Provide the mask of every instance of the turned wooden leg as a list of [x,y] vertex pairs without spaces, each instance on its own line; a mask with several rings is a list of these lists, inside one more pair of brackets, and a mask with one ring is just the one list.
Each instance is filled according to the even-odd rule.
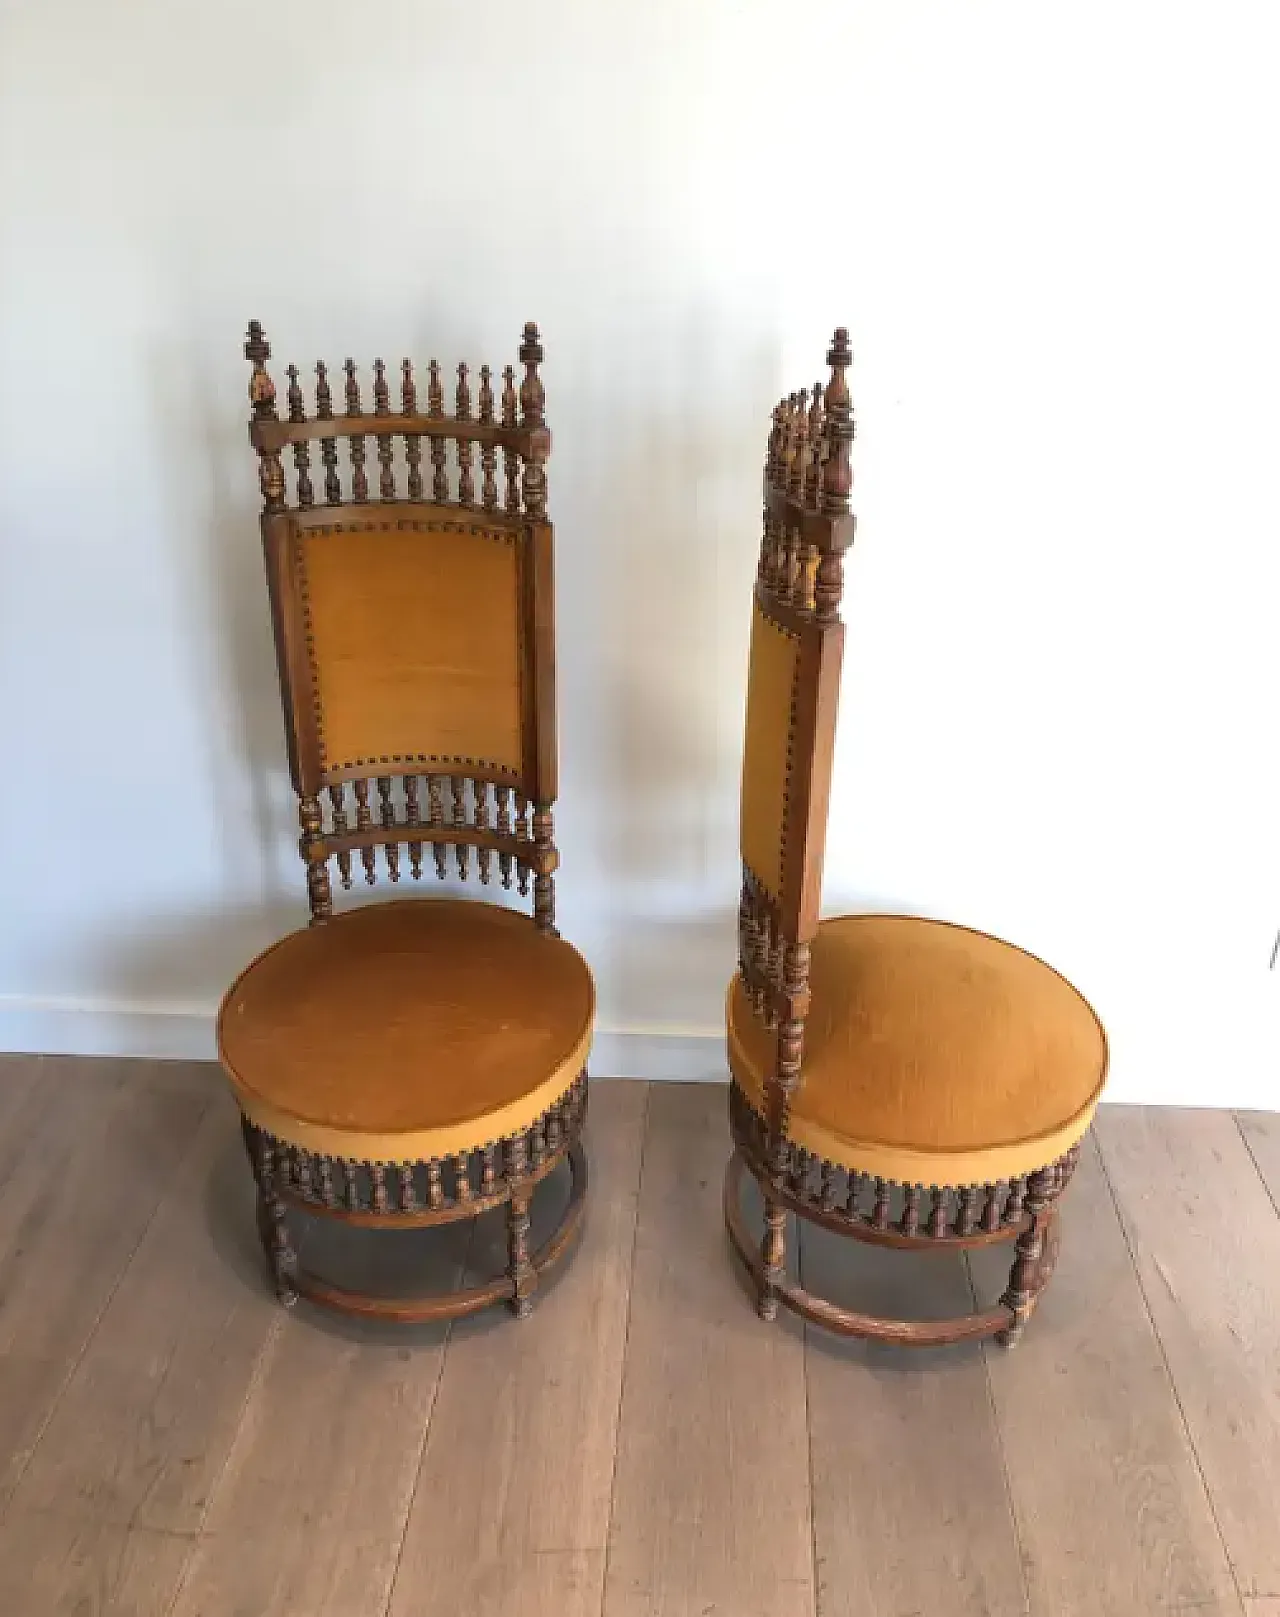
[[507,1208],[509,1271],[514,1288],[510,1306],[517,1318],[527,1318],[532,1311],[537,1276],[529,1257],[528,1242],[530,1225],[528,1193],[513,1194]]
[[762,1320],[771,1321],[776,1318],[778,1310],[778,1287],[784,1278],[785,1260],[785,1237],[787,1213],[780,1203],[766,1196],[765,1209],[765,1233],[762,1245],[762,1269],[757,1307]]
[[530,1260],[529,1251],[530,1218],[529,1214],[530,1190],[523,1180],[525,1151],[523,1140],[509,1143],[507,1150],[507,1172],[511,1190],[507,1206],[508,1272],[514,1288],[509,1306],[517,1318],[526,1318],[532,1311],[532,1300],[537,1282],[537,1274]]
[[257,1225],[277,1296],[283,1307],[293,1307],[298,1299],[297,1283],[298,1259],[288,1231],[286,1206],[276,1191],[274,1150],[263,1134],[245,1122],[244,1133],[257,1184]]
[[1027,1183],[1026,1208],[1029,1218],[1027,1226],[1018,1237],[1009,1284],[1000,1302],[1011,1310],[1013,1317],[1009,1325],[996,1337],[1001,1345],[1011,1348],[1017,1345],[1048,1277],[1042,1270],[1047,1232],[1054,1216],[1049,1202],[1057,1183],[1056,1170],[1050,1167],[1031,1176]]

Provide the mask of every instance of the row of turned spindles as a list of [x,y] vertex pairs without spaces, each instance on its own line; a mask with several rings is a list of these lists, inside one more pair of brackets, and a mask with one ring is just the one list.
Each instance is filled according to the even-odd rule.
[[755,1013],[771,1028],[777,1023],[773,994],[781,985],[785,941],[775,915],[761,899],[744,886],[739,915],[739,964],[749,1000]]
[[511,1139],[442,1159],[408,1162],[363,1162],[315,1153],[263,1137],[271,1156],[275,1188],[301,1201],[327,1210],[394,1215],[436,1211],[490,1198],[539,1169],[572,1140],[581,1124],[587,1084],[584,1077],[576,1081],[562,1102],[526,1132]]
[[[314,414],[310,417],[298,367],[288,365],[287,418],[290,423],[333,422],[334,435],[319,437],[320,467],[313,467],[310,441],[293,442],[294,494],[299,508],[314,507],[322,491],[324,504],[367,503],[372,497],[389,502],[401,499],[399,472],[407,500],[449,503],[485,510],[541,516],[545,509],[545,474],[541,466],[523,460],[515,447],[503,444],[501,475],[498,466],[499,449],[487,433],[477,433],[478,443],[456,429],[469,426],[544,429],[544,390],[537,368],[544,355],[535,324],[526,325],[519,355],[526,371],[517,391],[515,369],[509,365],[502,370],[500,391],[490,366],[480,366],[474,395],[470,367],[459,363],[452,389],[453,416],[445,414],[445,380],[435,359],[428,364],[425,410],[421,408],[412,362],[406,358],[400,364],[397,392],[400,416],[440,421],[441,431],[407,431],[397,424],[386,366],[380,358],[374,361],[371,416],[386,419],[386,429],[373,432],[376,473],[368,460],[367,434],[344,426],[344,418],[366,416],[355,362],[346,359],[342,386],[344,414],[334,412],[334,388],[324,361],[315,365]],[[276,387],[264,365],[271,352],[259,322],[251,322],[244,353],[254,366],[248,390],[255,421],[279,420]],[[278,453],[261,449],[264,494],[270,507],[283,506],[284,469]],[[345,440],[351,465],[346,489],[339,471],[338,438]],[[428,440],[430,495],[423,460],[423,436]],[[403,442],[403,469],[397,466],[397,439]],[[454,466],[449,466],[451,440]]]
[[[353,850],[338,850],[335,856],[344,889],[352,887],[354,859],[359,858],[366,882],[373,884],[377,877],[378,853],[382,854],[391,881],[398,881],[402,872],[402,854],[407,856],[409,874],[416,880],[422,876],[425,855],[428,849],[440,880],[448,876],[450,848],[459,878],[468,879],[473,856],[481,883],[490,882],[495,858],[501,885],[510,891],[514,880],[522,897],[528,893],[529,867],[517,854],[440,838],[451,829],[492,834],[534,847],[529,799],[511,787],[465,777],[433,774],[424,776],[376,777],[333,784],[326,793],[328,811],[325,834],[336,837],[379,829],[398,832],[397,839]],[[416,841],[406,834],[417,828],[432,832],[432,840]]]

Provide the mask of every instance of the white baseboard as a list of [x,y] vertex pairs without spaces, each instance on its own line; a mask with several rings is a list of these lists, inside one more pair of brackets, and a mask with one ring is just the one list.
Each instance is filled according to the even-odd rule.
[[[211,1061],[216,1059],[213,1014],[205,1009],[0,996],[0,1051],[75,1055]],[[685,1081],[727,1081],[723,1032],[647,1031],[598,1028],[589,1065],[593,1076]]]

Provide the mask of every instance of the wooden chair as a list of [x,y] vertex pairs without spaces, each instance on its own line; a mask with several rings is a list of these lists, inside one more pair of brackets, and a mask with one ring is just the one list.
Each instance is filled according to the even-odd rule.
[[[375,361],[372,411],[363,406],[354,364],[345,363],[345,414],[336,415],[325,365],[316,366],[316,415],[308,417],[296,367],[288,367],[287,419],[280,419],[261,326],[249,325],[251,440],[260,458],[263,536],[293,784],[297,793],[312,921],[254,959],[226,994],[218,1018],[219,1054],[238,1101],[258,1188],[259,1225],[278,1296],[288,1306],[300,1295],[349,1312],[413,1321],[469,1313],[502,1298],[524,1316],[540,1278],[567,1251],[581,1221],[587,1169],[581,1143],[595,991],[587,965],[554,928],[552,806],[556,793],[552,530],[545,513],[548,449],[537,327],[524,327],[520,391],[508,366],[499,391],[483,366],[474,410],[467,366],[458,366],[454,416],[445,416],[440,368],[431,362],[425,412],[419,405],[410,361],[401,366],[399,411],[393,414],[384,364]],[[395,1230],[468,1218],[506,1204],[509,1266],[496,1280],[447,1295],[394,1300],[339,1288],[300,1267],[287,1222],[291,1206],[354,1224]],[[334,913],[330,861],[348,890],[357,868],[372,885],[382,864],[390,880],[448,874],[450,852],[458,876],[532,895],[532,917],[504,903],[440,898],[378,903]],[[565,1216],[541,1250],[528,1250],[531,1191],[568,1157],[572,1188]],[[350,449],[350,482],[339,477],[339,440]],[[293,453],[292,504],[286,491],[285,451]],[[369,442],[374,448],[376,497],[370,498]],[[429,448],[431,490],[424,488],[423,441]],[[313,482],[311,454],[317,443],[322,472]]]
[[[775,409],[764,478],[764,534],[755,589],[742,790],[739,967],[727,997],[733,1151],[726,1181],[725,1210],[731,1242],[755,1279],[761,1317],[774,1318],[779,1304],[840,1333],[921,1345],[994,1335],[1008,1346],[1016,1342],[1053,1270],[1059,1205],[1103,1086],[1108,1049],[1096,1014],[1072,986],[1039,959],[983,933],[914,917],[869,915],[818,920],[844,627],[839,618],[844,556],[855,534],[850,505],[853,421],[846,375],[852,356],[842,328],[828,353],[829,383],[787,398]],[[1011,1278],[997,1306],[961,1318],[928,1322],[883,1319],[835,1305],[788,1277],[784,1260],[787,1214],[864,1241],[905,1249],[949,1250],[1014,1240]],[[766,1204],[763,1243],[749,1236],[740,1197],[743,1167],[758,1180]]]

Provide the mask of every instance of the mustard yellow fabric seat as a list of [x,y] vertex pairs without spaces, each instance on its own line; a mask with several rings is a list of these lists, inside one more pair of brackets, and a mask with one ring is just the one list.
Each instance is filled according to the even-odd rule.
[[436,899],[385,903],[342,913],[322,925],[290,934],[255,959],[227,992],[217,1020],[220,1056],[246,1118],[278,1139],[319,1155],[370,1161],[425,1161],[479,1148],[529,1127],[564,1095],[584,1068],[593,1027],[594,989],[589,969],[572,945],[538,930],[529,916],[488,903]]
[[[849,916],[822,922],[812,945],[810,1013],[805,1023],[803,1061],[787,1134],[794,1143],[839,1166],[897,1182],[955,1186],[997,1182],[1033,1172],[1056,1160],[1078,1142],[1091,1123],[1108,1064],[1105,1035],[1091,1007],[1069,983],[1040,959],[985,934],[949,924],[900,916]],[[757,1110],[766,1116],[765,1081],[777,1069],[777,1038],[753,1012],[740,975],[729,989],[728,1054],[736,1081]]]

